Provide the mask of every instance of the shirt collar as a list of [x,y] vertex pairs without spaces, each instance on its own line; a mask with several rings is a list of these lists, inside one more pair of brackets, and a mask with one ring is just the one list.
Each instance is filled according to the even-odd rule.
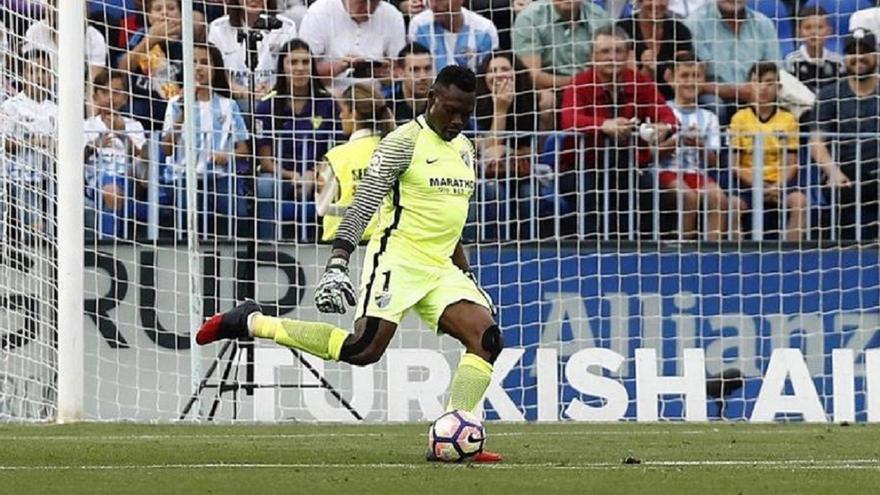
[[362,138],[374,136],[375,132],[373,129],[363,128],[365,129],[360,129],[353,132],[350,136],[348,141],[351,142]]
[[823,47],[822,53],[818,59],[814,59],[814,58],[810,56],[805,45],[801,44],[798,50],[804,58],[805,60],[810,61],[817,61],[822,62],[828,59],[828,49]]
[[[547,2],[551,11],[552,19],[553,23],[565,22],[561,17],[559,13],[553,4],[552,0]],[[581,1],[579,11],[577,17],[573,20],[576,24],[582,22],[587,19],[585,19],[585,13],[586,7]]]

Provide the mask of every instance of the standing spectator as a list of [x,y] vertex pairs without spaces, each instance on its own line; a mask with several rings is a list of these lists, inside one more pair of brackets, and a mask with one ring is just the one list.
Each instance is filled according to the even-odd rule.
[[779,70],[775,62],[759,62],[751,69],[749,77],[754,104],[737,111],[730,123],[731,143],[734,153],[732,170],[739,189],[740,198],[748,205],[753,205],[752,191],[755,180],[755,148],[758,135],[763,139],[763,163],[757,165],[762,166],[763,184],[759,185],[762,190],[764,203],[789,212],[785,240],[798,241],[802,239],[806,221],[808,202],[806,195],[796,187],[799,164],[799,131],[797,119],[789,112],[780,108],[778,104],[778,94],[780,86]]
[[99,222],[95,226],[104,235],[115,235],[117,230],[117,220],[124,217],[125,208],[135,193],[135,167],[138,160],[143,157],[146,140],[144,129],[140,122],[121,113],[129,101],[128,78],[117,71],[110,75],[103,70],[93,81],[93,99],[94,115],[84,121],[86,172],[86,197],[96,208],[100,206],[98,213]]
[[499,43],[497,29],[490,20],[463,7],[464,0],[430,0],[429,4],[430,8],[414,17],[409,26],[409,41],[419,43],[429,49],[435,61],[435,71],[439,71],[448,65],[462,65],[475,70],[490,53],[497,48]]
[[[702,93],[705,97],[702,102],[718,99],[723,101],[715,103],[735,108],[753,101],[748,76],[750,70],[757,62],[768,61],[779,64],[782,60],[778,38],[773,22],[761,13],[747,7],[745,0],[715,0],[706,3],[686,20],[693,37],[693,42],[698,58],[708,63],[707,77],[710,81],[703,85]],[[724,106],[719,106],[717,113],[722,125],[726,124],[731,111]]]
[[313,56],[318,57],[317,74],[323,78],[332,79],[331,92],[338,94],[350,85],[353,79],[371,78],[390,79],[391,60],[395,59],[406,43],[406,35],[402,14],[390,4],[382,0],[318,0],[310,6],[301,26],[301,38],[311,46]]
[[47,184],[55,159],[56,122],[58,110],[56,103],[51,99],[51,90],[54,86],[52,67],[53,55],[37,49],[26,52],[23,56],[23,69],[24,73],[22,91],[0,104],[0,132],[4,137],[5,159],[3,164],[6,178],[6,218],[9,240],[13,242],[23,242],[28,236],[28,232],[44,232],[46,227],[44,220],[47,213],[43,204]]
[[672,17],[668,8],[670,0],[640,0],[633,17],[620,21],[618,25],[635,41],[635,58],[640,72],[654,80],[667,100],[672,99],[674,95],[672,89],[665,79],[665,71],[672,63],[676,54],[682,52],[693,52],[690,30],[679,20]]
[[257,199],[258,232],[261,238],[274,238],[275,219],[280,215],[282,219],[311,223],[313,212],[303,208],[291,210],[288,205],[304,205],[312,199],[315,165],[333,144],[339,127],[337,119],[338,107],[332,97],[314,74],[315,62],[306,43],[298,38],[287,43],[280,52],[277,70],[278,77],[274,96],[258,105],[256,111],[258,138],[257,142],[260,171],[257,181]]
[[717,116],[710,111],[698,106],[699,87],[705,79],[703,66],[691,52],[677,54],[673,65],[669,68],[670,82],[675,92],[674,100],[668,102],[679,123],[679,134],[670,137],[662,146],[675,146],[675,154],[662,162],[658,175],[658,181],[661,188],[674,191],[681,203],[679,207],[683,212],[679,229],[684,238],[697,238],[698,213],[701,207],[707,209],[706,236],[709,241],[721,241],[727,228],[728,211],[730,200],[736,201],[731,229],[734,239],[739,239],[741,231],[737,196],[730,199],[706,170],[717,168],[721,142],[721,132]]
[[[340,117],[344,133],[349,136],[348,142],[335,147],[329,150],[320,164],[316,175],[317,197],[316,202],[318,215],[323,217],[323,226],[322,241],[329,242],[335,238],[337,229],[347,208],[353,201],[358,185],[369,167],[372,156],[382,137],[392,131],[395,126],[394,118],[383,97],[374,85],[353,85],[346,90],[340,100]],[[372,219],[363,234],[363,239],[369,239],[376,227],[378,212]]]
[[591,41],[596,30],[611,23],[609,16],[602,8],[588,0],[536,0],[523,10],[517,17],[514,23],[512,41],[514,52],[524,65],[530,69],[535,88],[560,90],[571,82],[574,75],[584,69],[590,61],[592,45]]
[[[856,229],[860,229],[862,239],[878,239],[878,181],[880,173],[880,82],[878,84],[876,38],[874,34],[862,29],[858,29],[845,38],[844,63],[846,67],[846,78],[822,88],[818,96],[815,128],[811,141],[812,156],[823,170],[828,185],[837,190],[837,198],[840,208],[840,224],[843,229],[842,238],[853,239],[856,235]],[[861,202],[857,203],[857,188],[860,188]],[[861,212],[861,221],[857,222],[859,208]]]
[[[57,0],[50,0],[43,19],[31,25],[25,34],[25,41],[21,52],[28,52],[34,50],[39,50],[52,54],[52,67],[57,70],[58,38],[57,11]],[[85,58],[90,70],[90,76],[96,75],[98,71],[107,66],[108,48],[103,35],[98,30],[91,26],[87,26],[85,38]]]
[[[202,214],[214,213],[229,215],[237,212],[236,187],[234,172],[237,159],[249,156],[248,133],[239,106],[230,96],[226,72],[222,62],[222,56],[216,47],[200,45],[194,48],[196,107],[193,112],[195,116],[195,162],[200,194],[199,208],[207,203],[207,210]],[[178,218],[172,220],[178,229],[182,228],[185,199],[185,144],[182,140],[184,112],[182,95],[177,95],[168,102],[163,129],[163,147],[172,164],[163,176],[163,180],[172,188],[164,196],[164,202],[171,205]],[[207,232],[216,232],[218,227],[222,230],[225,223],[214,216],[214,223],[207,223]]]
[[434,65],[430,50],[417,43],[409,43],[399,52],[398,61],[395,67],[395,78],[400,82],[399,87],[393,97],[393,112],[395,119],[398,124],[406,123],[425,112],[427,104],[427,97],[434,79]]
[[[181,11],[180,0],[146,0],[147,14],[147,25],[131,37],[128,52],[121,57],[118,63],[120,69],[130,74],[130,86],[132,94],[131,111],[147,130],[159,130],[164,119],[168,100],[180,94],[183,76],[183,47],[181,41]],[[196,31],[195,40],[204,39],[204,31]]]
[[[532,166],[534,132],[539,129],[538,93],[533,90],[528,70],[509,52],[495,52],[487,58],[480,70],[477,83],[476,126],[478,134],[477,142],[483,163],[483,178],[487,179],[480,189],[484,211],[483,220],[489,222],[516,219],[517,232],[522,232],[532,215],[532,207],[535,183],[530,179],[534,173],[539,180],[545,179],[549,172],[546,166],[542,166],[536,171]],[[513,201],[513,209],[506,206],[508,201]]]
[[815,93],[825,84],[836,81],[839,76],[843,74],[843,59],[840,54],[826,48],[826,41],[833,31],[824,8],[817,6],[803,8],[798,15],[798,33],[801,44],[798,50],[788,54],[785,59],[785,67],[788,72],[795,75]]
[[[621,28],[606,26],[594,32],[591,68],[575,76],[570,86],[565,89],[562,100],[561,121],[562,128],[582,134],[585,147],[587,165],[593,172],[594,188],[607,182],[611,189],[602,192],[611,196],[608,202],[615,214],[607,228],[612,231],[623,232],[624,215],[615,215],[627,211],[636,205],[628,205],[629,188],[637,186],[630,183],[631,167],[647,166],[651,161],[657,143],[665,141],[672,133],[677,123],[674,113],[668,106],[653,81],[629,66],[630,42],[627,34]],[[590,193],[585,207],[587,212],[597,212],[599,205],[596,195]],[[640,122],[644,124],[645,136],[652,136],[649,142],[633,134]],[[608,179],[599,181],[596,171],[606,164],[608,168],[598,172],[610,175]]]
[[[274,87],[276,74],[277,58],[279,51],[284,44],[297,36],[297,30],[294,21],[283,15],[275,15],[277,8],[276,0],[236,0],[227,6],[229,14],[215,20],[210,24],[208,32],[208,41],[219,49],[223,55],[224,65],[229,72],[229,83],[232,94],[240,103],[249,101],[248,94],[252,92],[257,99],[263,97]],[[256,43],[255,61],[248,60],[250,36]]]

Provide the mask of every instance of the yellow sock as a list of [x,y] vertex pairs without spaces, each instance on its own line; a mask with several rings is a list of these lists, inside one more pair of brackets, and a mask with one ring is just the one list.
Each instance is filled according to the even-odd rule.
[[349,333],[329,323],[300,321],[296,320],[271,317],[260,314],[254,317],[252,324],[252,332],[254,337],[270,339],[281,345],[304,351],[326,360],[330,359],[338,361],[341,348]]
[[449,402],[446,410],[462,410],[471,412],[479,405],[490,382],[493,369],[491,364],[475,354],[465,353],[462,358],[452,380]]

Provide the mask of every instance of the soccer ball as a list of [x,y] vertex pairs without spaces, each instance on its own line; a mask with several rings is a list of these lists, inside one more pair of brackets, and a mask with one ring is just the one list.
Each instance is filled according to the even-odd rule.
[[442,415],[434,421],[429,430],[429,450],[437,460],[445,462],[460,462],[469,459],[482,451],[485,443],[485,430],[480,420],[471,413],[460,410],[453,410]]

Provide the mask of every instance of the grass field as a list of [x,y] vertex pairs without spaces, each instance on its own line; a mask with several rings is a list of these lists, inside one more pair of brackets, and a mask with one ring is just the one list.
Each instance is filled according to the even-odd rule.
[[[494,466],[438,465],[421,461],[426,442],[424,425],[360,426],[303,425],[275,426],[227,426],[86,424],[55,426],[0,426],[0,494],[42,493],[226,493],[249,494],[282,493],[447,493],[535,493],[766,494],[825,494],[880,493],[880,426],[704,424],[572,424],[538,425],[488,424],[488,446],[507,455],[506,463]],[[639,464],[624,464],[626,457],[638,459]]]

